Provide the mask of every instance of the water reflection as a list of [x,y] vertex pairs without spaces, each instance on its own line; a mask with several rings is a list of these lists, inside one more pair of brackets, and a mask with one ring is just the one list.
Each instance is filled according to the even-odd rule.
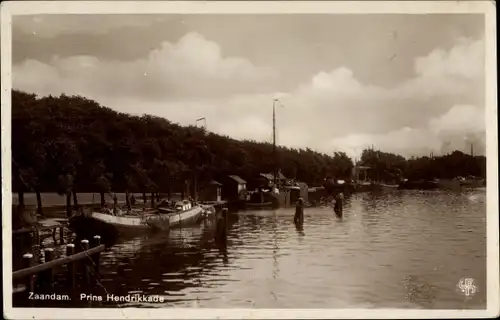
[[305,236],[304,229],[302,224],[295,224],[295,228],[299,236]]
[[[485,192],[470,192],[460,193],[398,191],[389,194],[379,193],[356,194],[346,200],[342,220],[337,219],[332,208],[305,208],[304,226],[296,226],[293,222],[294,209],[280,209],[273,211],[250,211],[229,215],[227,241],[220,242],[214,241],[215,225],[211,220],[193,228],[172,230],[169,235],[156,234],[113,245],[102,257],[102,283],[106,290],[114,294],[125,294],[132,292],[163,295],[168,302],[161,304],[141,304],[148,307],[198,307],[327,308],[486,308],[486,287]],[[464,277],[473,278],[480,289],[474,298],[466,301],[455,290],[457,282]]]
[[275,279],[278,277],[279,271],[278,255],[279,247],[278,242],[277,227],[276,212],[271,223],[273,236],[273,279]]

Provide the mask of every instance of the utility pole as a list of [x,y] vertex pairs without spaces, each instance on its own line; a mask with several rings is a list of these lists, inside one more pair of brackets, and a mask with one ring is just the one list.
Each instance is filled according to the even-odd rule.
[[277,174],[276,147],[276,141],[275,118],[275,102],[278,100],[274,99],[276,100],[273,100],[273,159],[274,163],[273,182],[276,188],[277,185]]

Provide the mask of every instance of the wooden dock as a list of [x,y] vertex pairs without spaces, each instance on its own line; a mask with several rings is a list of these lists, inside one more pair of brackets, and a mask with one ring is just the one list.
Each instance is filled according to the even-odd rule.
[[[13,231],[13,235],[30,235],[35,241],[30,250],[22,255],[22,269],[13,271],[12,276],[13,294],[23,306],[28,306],[35,302],[28,298],[32,293],[43,294],[48,294],[52,293],[57,278],[64,278],[63,283],[58,282],[58,286],[64,287],[66,293],[73,293],[78,286],[88,288],[99,283],[100,254],[105,250],[105,245],[101,244],[101,238],[98,234],[91,239],[83,239],[77,242],[69,240],[65,245],[65,224],[56,224],[35,228],[25,228]],[[40,234],[41,230],[53,235],[54,245],[42,248]]]
[[221,201],[202,201],[201,204],[206,205],[210,205],[212,206],[218,211],[222,210],[223,208],[227,208],[228,202],[223,200]]

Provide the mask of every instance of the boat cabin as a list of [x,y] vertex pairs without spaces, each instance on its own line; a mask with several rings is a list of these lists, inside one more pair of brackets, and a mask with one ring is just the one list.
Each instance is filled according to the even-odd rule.
[[181,211],[186,211],[191,209],[192,207],[192,206],[191,202],[187,200],[183,200],[176,203],[175,208],[176,210]]

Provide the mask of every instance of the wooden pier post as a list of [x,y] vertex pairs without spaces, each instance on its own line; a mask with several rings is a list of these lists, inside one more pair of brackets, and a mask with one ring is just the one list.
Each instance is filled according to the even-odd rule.
[[[76,275],[75,264],[74,262],[70,262],[68,263],[67,274],[67,280],[69,285],[72,290],[74,289],[76,285],[75,277]],[[66,256],[70,256],[74,254],[75,254],[75,245],[73,244],[68,244],[66,247]]]
[[[90,276],[89,263],[90,257],[86,257],[88,258],[82,260],[82,264],[83,268],[85,282],[88,286],[90,283]],[[82,251],[86,251],[89,250],[89,241],[86,239],[82,240],[81,241],[81,247]]]
[[[34,275],[30,275],[25,278],[24,286],[25,284],[25,289],[24,294],[26,298],[27,300],[30,292],[34,292],[35,286],[35,280]],[[27,253],[23,255],[23,268],[29,268],[33,266],[34,264],[34,258],[33,254],[29,253]]]
[[35,232],[36,240],[38,245],[42,246],[43,238],[42,240],[41,234],[41,230],[38,228],[36,228]]
[[64,226],[60,226],[59,232],[60,240],[60,244],[64,244]]
[[[99,270],[100,262],[100,252],[99,252],[95,254],[93,258],[95,263],[95,268],[97,272]],[[95,235],[93,239],[94,240],[92,248],[93,247],[98,247],[101,243],[101,236],[97,235]]]
[[92,238],[94,239],[93,247],[96,247],[100,245],[100,241],[101,237],[98,235],[96,235]]
[[[40,280],[42,285],[48,288],[52,288],[54,279],[53,274],[53,269],[51,268],[49,269],[44,271],[40,273]],[[44,249],[44,257],[45,263],[52,261],[55,257],[55,252],[53,248],[48,248]]]
[[87,239],[83,239],[82,241],[81,239],[80,246],[80,250],[79,250],[80,252],[85,251],[89,249],[89,241]]
[[[93,259],[95,275],[95,280],[98,281],[99,272],[100,266],[100,252],[96,252],[91,258]],[[93,239],[93,246],[91,247],[96,247],[100,246],[101,242],[101,236],[97,235],[95,235]]]
[[41,248],[39,244],[37,244],[32,246],[33,256],[33,258],[34,262],[41,263]]
[[89,240],[81,240],[82,252],[75,253],[76,248],[74,244],[68,244],[66,248],[67,253],[65,257],[60,257],[56,259],[54,249],[48,248],[44,250],[45,262],[40,264],[35,264],[34,254],[30,253],[23,254],[23,268],[13,272],[12,277],[14,286],[20,283],[24,285],[20,288],[14,288],[16,293],[21,289],[24,295],[26,295],[26,300],[28,305],[33,305],[33,300],[28,299],[29,292],[34,292],[39,284],[41,291],[47,292],[48,287],[53,289],[54,281],[54,272],[59,268],[67,264],[68,282],[72,285],[73,289],[76,288],[76,273],[81,265],[83,268],[83,278],[87,279],[87,284],[90,285],[90,279],[92,270],[90,269],[91,257],[105,250],[105,246],[100,244],[100,236],[94,238],[95,245],[89,250]]
[[57,244],[56,234],[57,232],[57,227],[54,227],[52,230],[52,237],[55,245],[56,244]]

